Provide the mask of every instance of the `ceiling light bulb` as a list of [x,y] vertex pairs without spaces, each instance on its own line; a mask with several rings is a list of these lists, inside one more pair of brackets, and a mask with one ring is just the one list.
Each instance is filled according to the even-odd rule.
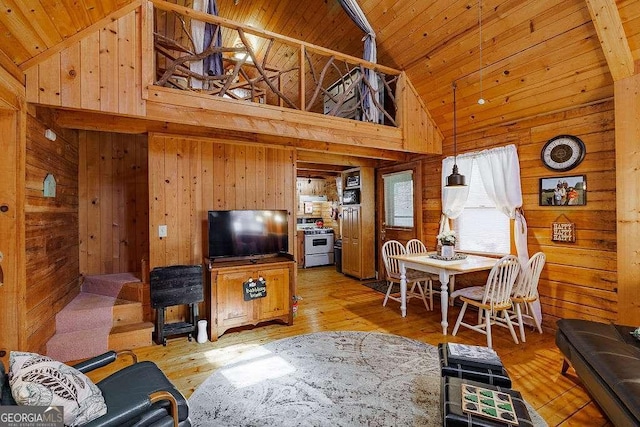
[[478,102],[479,105],[484,105],[486,101],[485,100],[485,99],[481,97],[482,98],[479,98],[477,102]]

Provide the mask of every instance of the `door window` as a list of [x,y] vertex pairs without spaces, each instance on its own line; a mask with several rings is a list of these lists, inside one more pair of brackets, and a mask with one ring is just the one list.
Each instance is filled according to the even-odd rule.
[[413,185],[413,174],[411,170],[387,174],[383,175],[384,187],[384,191],[385,221],[386,227],[411,228],[414,226]]

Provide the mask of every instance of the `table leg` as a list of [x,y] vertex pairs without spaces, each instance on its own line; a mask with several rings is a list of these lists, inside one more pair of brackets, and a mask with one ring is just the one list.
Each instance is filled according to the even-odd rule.
[[449,275],[445,272],[440,272],[439,277],[441,284],[441,313],[442,319],[441,323],[443,330],[443,335],[447,335],[448,321],[448,308],[449,304],[448,291]]
[[405,262],[400,261],[399,265],[400,269],[400,282],[401,304],[401,316],[406,318],[406,298],[407,288],[406,275],[406,271]]

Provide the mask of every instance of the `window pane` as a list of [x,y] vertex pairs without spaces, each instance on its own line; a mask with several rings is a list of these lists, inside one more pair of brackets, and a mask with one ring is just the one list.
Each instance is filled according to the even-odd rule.
[[481,180],[481,176],[474,162],[472,170],[472,178],[469,184],[469,196],[463,212],[455,221],[454,227],[459,237],[459,250],[495,253],[510,253],[510,219],[495,208],[495,204],[488,198]]
[[387,227],[413,227],[414,222],[413,213],[413,186],[412,171],[406,171],[398,173],[383,175],[384,186],[385,206],[385,222]]

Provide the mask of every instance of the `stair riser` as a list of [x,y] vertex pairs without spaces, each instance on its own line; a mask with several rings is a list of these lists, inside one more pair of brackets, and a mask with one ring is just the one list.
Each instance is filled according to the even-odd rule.
[[130,349],[149,346],[153,344],[151,336],[152,336],[153,328],[147,328],[138,330],[116,333],[111,333],[109,336],[109,349],[116,350]]
[[116,305],[113,309],[113,321],[112,325],[117,326],[123,324],[134,323],[138,323],[143,321],[143,312],[141,303],[130,303],[128,304],[120,304]]

